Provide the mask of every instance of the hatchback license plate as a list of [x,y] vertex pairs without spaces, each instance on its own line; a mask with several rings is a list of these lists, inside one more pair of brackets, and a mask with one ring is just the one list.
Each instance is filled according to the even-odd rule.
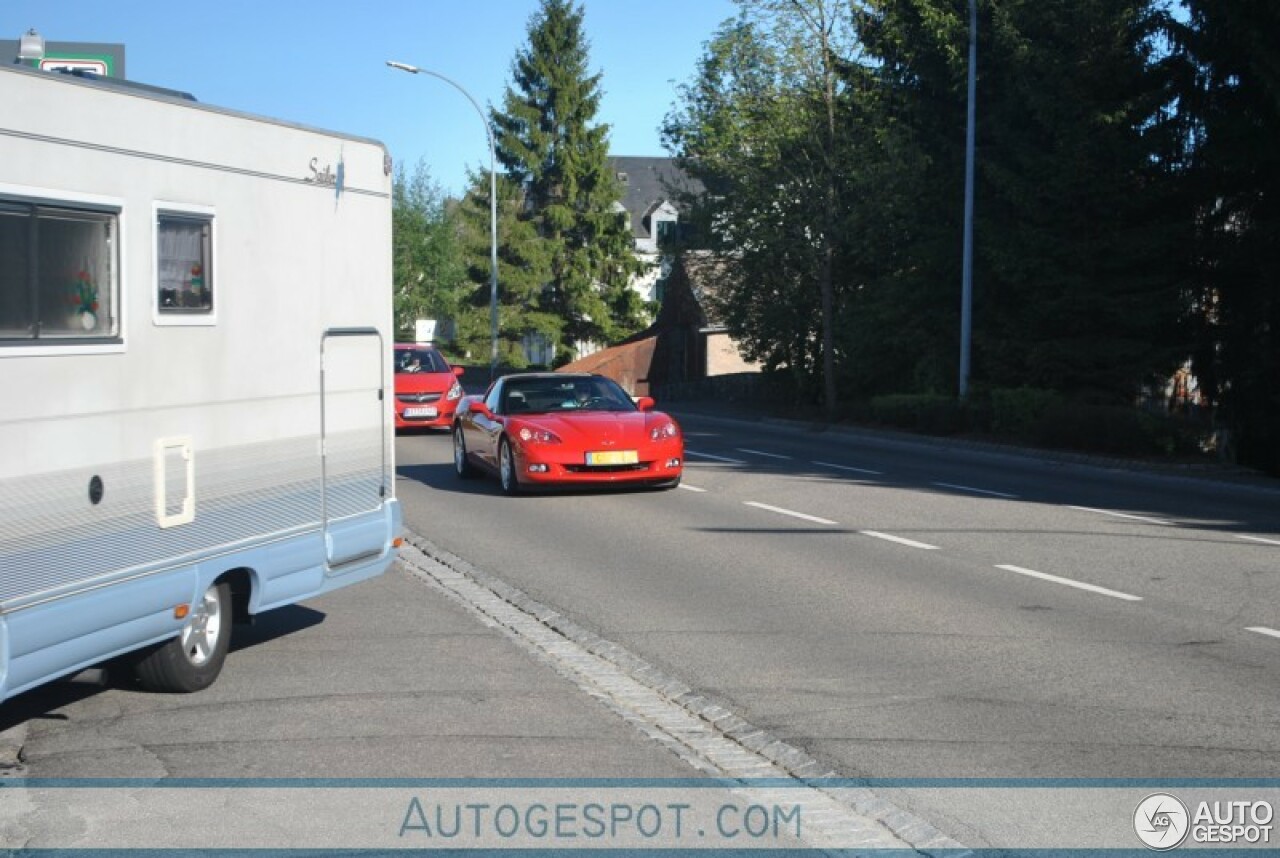
[[610,451],[590,452],[586,453],[586,465],[615,465],[636,464],[638,460],[638,453],[634,450],[621,450],[619,451]]
[[420,407],[406,408],[403,415],[407,418],[433,418],[438,416],[438,409],[434,406],[428,407]]

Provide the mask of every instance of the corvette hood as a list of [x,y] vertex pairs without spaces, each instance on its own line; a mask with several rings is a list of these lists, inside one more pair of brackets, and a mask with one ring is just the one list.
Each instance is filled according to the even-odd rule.
[[671,421],[667,416],[658,412],[597,412],[583,411],[566,414],[533,415],[517,420],[518,424],[541,428],[554,433],[564,444],[589,449],[606,448],[635,449],[651,442],[649,434],[652,427]]

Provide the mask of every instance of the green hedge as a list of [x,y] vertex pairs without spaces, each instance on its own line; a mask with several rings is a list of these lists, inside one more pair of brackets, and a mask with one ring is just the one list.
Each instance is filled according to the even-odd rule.
[[953,435],[967,431],[970,426],[969,410],[964,403],[953,397],[930,394],[898,394],[873,398],[869,403],[868,416],[874,422],[888,426],[935,435]]
[[1049,408],[1043,415],[1035,430],[1032,441],[1045,446],[1124,456],[1171,456],[1199,452],[1199,439],[1194,428],[1167,416],[1145,412],[1135,407],[1066,403],[1060,403]]
[[937,394],[904,394],[879,396],[845,410],[853,420],[932,435],[980,434],[1018,443],[1110,455],[1148,457],[1191,456],[1201,454],[1207,428],[1203,425],[1131,406],[1100,404],[1070,399],[1054,391],[1026,388],[979,391],[965,401]]
[[1026,387],[1016,388],[992,389],[987,396],[990,404],[990,431],[1001,436],[1029,440],[1035,435],[1048,412],[1063,405],[1063,396],[1054,391]]

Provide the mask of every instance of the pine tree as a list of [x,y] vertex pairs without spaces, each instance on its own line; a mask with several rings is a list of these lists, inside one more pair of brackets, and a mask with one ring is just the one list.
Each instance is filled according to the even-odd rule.
[[[507,88],[502,111],[491,111],[499,160],[509,179],[515,218],[529,230],[512,225],[502,250],[505,257],[528,264],[522,276],[542,281],[522,291],[529,310],[543,320],[558,319],[558,363],[571,359],[579,342],[607,343],[641,328],[640,300],[630,294],[630,278],[640,270],[628,224],[614,206],[622,197],[622,187],[608,166],[608,125],[593,122],[601,99],[600,74],[591,74],[581,9],[568,0],[545,0],[529,24],[527,46],[518,52],[512,66],[513,84]],[[508,242],[542,242],[537,249]],[[504,278],[511,272],[503,265]]]
[[1184,110],[1193,117],[1191,177],[1198,204],[1198,261],[1192,293],[1192,310],[1198,336],[1195,370],[1203,389],[1222,409],[1223,422],[1234,433],[1239,461],[1280,474],[1280,144],[1280,50],[1274,36],[1280,28],[1280,6],[1266,0],[1227,2],[1188,0],[1189,20],[1181,37],[1192,71],[1182,91]]
[[[1008,0],[979,3],[978,119],[974,320],[975,378],[995,386],[1031,386],[1129,401],[1145,382],[1174,368],[1178,354],[1179,267],[1188,236],[1168,150],[1169,81],[1157,54],[1163,17],[1149,0],[1077,0],[1071,3]],[[940,377],[929,367],[954,367],[957,347],[967,27],[966,0],[868,0],[858,23],[882,89],[881,127],[904,147],[897,184],[916,198],[914,223],[885,244],[905,264],[881,266],[888,276],[879,289],[883,332],[916,331],[926,352],[914,357],[917,378]],[[908,173],[918,169],[929,178],[921,184]]]
[[1020,383],[1130,402],[1146,382],[1171,373],[1181,358],[1176,334],[1180,299],[1180,267],[1190,235],[1179,204],[1164,131],[1171,93],[1157,53],[1162,18],[1148,0],[1080,0],[1066,5],[1021,0],[991,9],[989,51],[996,68],[986,76],[984,175],[986,195],[983,220],[987,285],[979,311],[986,314],[982,351],[989,379],[998,384]]
[[[497,183],[498,247],[499,284],[498,289],[498,359],[500,364],[516,368],[527,367],[526,347],[533,336],[555,342],[563,328],[560,318],[544,309],[542,300],[550,269],[550,246],[537,236],[533,224],[525,217],[522,188],[508,177],[500,176]],[[459,348],[473,357],[491,354],[491,250],[489,176],[472,174],[469,190],[459,207],[461,234],[469,262],[467,276],[473,287],[459,320]]]

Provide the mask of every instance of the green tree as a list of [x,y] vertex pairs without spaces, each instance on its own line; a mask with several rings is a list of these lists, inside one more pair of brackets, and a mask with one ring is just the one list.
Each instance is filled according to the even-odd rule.
[[410,338],[414,331],[414,321],[419,318],[455,319],[461,310],[467,287],[465,261],[456,218],[451,214],[446,198],[424,163],[420,162],[409,176],[402,164],[398,164],[393,181],[392,220],[394,311],[397,336]]
[[806,391],[831,411],[837,406],[836,333],[840,225],[850,198],[847,171],[851,143],[840,124],[844,84],[838,69],[855,51],[846,8],[834,0],[740,0],[740,16],[724,24],[708,44],[693,82],[681,88],[679,101],[664,123],[664,141],[686,170],[701,180],[708,191],[694,211],[709,244],[733,255],[736,271],[719,296],[727,322],[750,356],[774,367],[786,367]]
[[[498,350],[500,363],[517,368],[527,367],[525,346],[530,337],[539,336],[553,342],[560,340],[563,328],[562,319],[549,309],[544,298],[551,271],[551,245],[537,234],[535,224],[525,214],[524,194],[520,185],[507,176],[499,176],[497,186],[499,284],[498,289]],[[458,208],[471,290],[465,300],[459,328],[459,347],[472,357],[491,353],[491,249],[489,181],[487,174],[472,176],[469,190]]]
[[1165,19],[1148,0],[1078,0],[1069,4],[1023,2],[992,6],[990,49],[996,68],[986,79],[984,158],[983,256],[988,283],[982,302],[981,353],[988,379],[995,384],[1020,382],[1070,392],[1089,392],[1128,401],[1151,379],[1169,376],[1181,356],[1177,322],[1180,310],[1180,273],[1191,238],[1185,208],[1180,202],[1175,162],[1171,160],[1170,79],[1158,52]]
[[1280,6],[1263,0],[1241,0],[1232,3],[1186,0],[1189,17],[1178,36],[1190,69],[1181,91],[1185,112],[1192,117],[1190,182],[1197,202],[1197,255],[1190,295],[1197,340],[1195,371],[1208,395],[1221,404],[1223,420],[1235,437],[1239,461],[1280,474],[1280,145],[1280,48],[1274,36],[1280,29]]
[[[720,28],[663,128],[667,145],[709,190],[697,213],[712,245],[733,255],[739,274],[722,292],[725,316],[751,356],[795,373],[801,386],[833,406],[833,382],[843,395],[955,391],[958,364],[968,26],[968,0],[740,0],[741,15]],[[1179,179],[1178,120],[1164,33],[1167,12],[1150,0],[1081,0],[1073,4],[1021,0],[981,1],[979,30],[977,246],[975,304],[975,379],[1001,385],[1033,385],[1095,397],[1129,400],[1150,380],[1172,369],[1180,352],[1180,280],[1191,233]]]
[[594,122],[601,96],[600,74],[591,74],[581,8],[566,0],[544,0],[528,26],[528,45],[518,52],[512,66],[513,84],[506,89],[502,110],[490,111],[499,159],[509,179],[504,209],[517,223],[509,225],[503,257],[531,263],[518,277],[539,277],[542,281],[519,289],[539,330],[550,317],[558,320],[559,361],[572,358],[576,341],[611,342],[643,327],[642,304],[629,288],[631,277],[641,269],[626,220],[615,208],[623,190],[607,164],[609,126]]
[[857,398],[897,392],[953,392],[957,379],[963,184],[967,21],[963,2],[907,2],[869,2],[856,4],[852,13],[863,55],[843,69],[853,95],[846,118],[847,131],[866,141],[860,151],[860,180],[845,223],[846,251],[857,264],[839,327],[845,359],[841,383]]
[[[1178,345],[1179,265],[1188,236],[1178,197],[1169,113],[1171,80],[1158,52],[1164,17],[1148,0],[1081,0],[1070,4],[1010,0],[979,4],[978,171],[975,282],[975,376],[995,385],[1025,385],[1129,399],[1150,379],[1172,369]],[[931,178],[923,187],[904,177],[901,185],[917,192],[918,228],[902,235],[911,264],[892,276],[887,290],[912,319],[937,318],[943,325],[924,323],[925,366],[952,369],[957,351],[963,139],[968,27],[966,0],[871,0],[859,12],[859,31],[875,66],[887,109],[879,121],[917,153],[901,161],[908,170],[923,166]]]

